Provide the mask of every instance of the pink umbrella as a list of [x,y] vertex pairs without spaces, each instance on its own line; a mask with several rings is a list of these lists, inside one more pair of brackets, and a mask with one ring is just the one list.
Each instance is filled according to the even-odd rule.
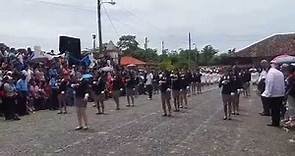
[[281,55],[274,58],[271,62],[274,62],[279,64],[288,63],[295,63],[295,57],[293,56],[288,55],[284,54],[286,55]]

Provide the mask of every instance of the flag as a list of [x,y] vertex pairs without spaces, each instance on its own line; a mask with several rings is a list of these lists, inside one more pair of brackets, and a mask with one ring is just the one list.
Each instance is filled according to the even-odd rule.
[[81,62],[81,64],[92,67],[95,65],[95,60],[92,53],[90,54],[89,54],[82,58],[80,62]]
[[89,55],[86,55],[86,56],[82,58],[80,62],[81,62],[82,65],[88,66],[92,63],[91,62]]

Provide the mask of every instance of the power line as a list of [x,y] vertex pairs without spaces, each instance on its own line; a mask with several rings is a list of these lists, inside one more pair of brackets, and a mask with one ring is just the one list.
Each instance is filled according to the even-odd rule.
[[134,13],[130,10],[124,7],[120,6],[118,6],[122,9],[126,11],[124,12],[126,12],[130,15],[136,18],[137,19],[142,21],[151,26],[156,30],[162,32],[163,32],[163,30],[150,22],[149,21],[144,18],[146,17],[141,17],[138,15]]
[[113,29],[117,36],[118,38],[119,36],[119,34],[114,24],[113,23],[111,18],[105,6],[103,5],[104,10],[109,21]]
[[55,6],[59,7],[63,7],[72,9],[81,10],[89,12],[97,12],[95,11],[97,10],[86,7],[82,7],[78,5],[74,5],[61,3],[50,2],[41,0],[27,0],[24,2],[33,2],[42,4],[47,5]]

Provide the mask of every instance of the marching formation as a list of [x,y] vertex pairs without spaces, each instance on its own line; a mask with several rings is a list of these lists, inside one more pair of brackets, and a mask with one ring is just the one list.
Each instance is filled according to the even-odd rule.
[[[23,59],[21,60],[15,55],[9,56],[4,54],[1,58],[0,87],[1,99],[0,104],[0,114],[4,116],[6,120],[20,120],[20,116],[28,115],[39,110],[58,110],[58,114],[68,114],[67,106],[76,106],[76,110],[78,121],[78,125],[77,130],[84,129],[88,129],[88,122],[86,110],[88,101],[93,101],[97,110],[97,114],[104,114],[107,108],[105,108],[104,101],[110,98],[113,99],[117,110],[121,109],[120,96],[126,96],[128,102],[126,107],[134,107],[136,104],[136,97],[139,95],[146,95],[148,100],[152,100],[155,93],[160,95],[162,102],[163,116],[171,116],[173,111],[171,97],[173,97],[174,111],[179,112],[182,108],[186,110],[189,106],[187,98],[191,95],[202,94],[202,86],[210,85],[218,82],[220,75],[220,68],[202,68],[194,71],[184,70],[167,71],[131,68],[125,68],[119,67],[107,58],[90,68],[82,64],[70,66],[62,56],[46,62],[30,62],[31,49],[28,50],[20,53]],[[9,49],[1,49],[1,54],[12,53]]]

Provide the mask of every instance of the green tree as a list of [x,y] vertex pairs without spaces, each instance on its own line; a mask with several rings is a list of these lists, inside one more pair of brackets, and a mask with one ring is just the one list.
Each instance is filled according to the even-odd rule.
[[164,60],[159,64],[161,65],[159,65],[161,69],[166,70],[174,70],[175,67],[172,65],[172,62],[170,58],[168,57],[164,58]]
[[213,57],[213,56],[217,54],[218,52],[218,50],[213,48],[213,46],[209,45],[205,46],[201,51],[202,59],[204,60],[202,60],[204,64],[204,65],[208,65],[211,63],[209,62]]
[[136,40],[136,36],[130,35],[125,35],[120,37],[118,42],[117,44],[124,52],[126,51],[130,52],[131,51],[137,50],[138,48],[139,43]]

